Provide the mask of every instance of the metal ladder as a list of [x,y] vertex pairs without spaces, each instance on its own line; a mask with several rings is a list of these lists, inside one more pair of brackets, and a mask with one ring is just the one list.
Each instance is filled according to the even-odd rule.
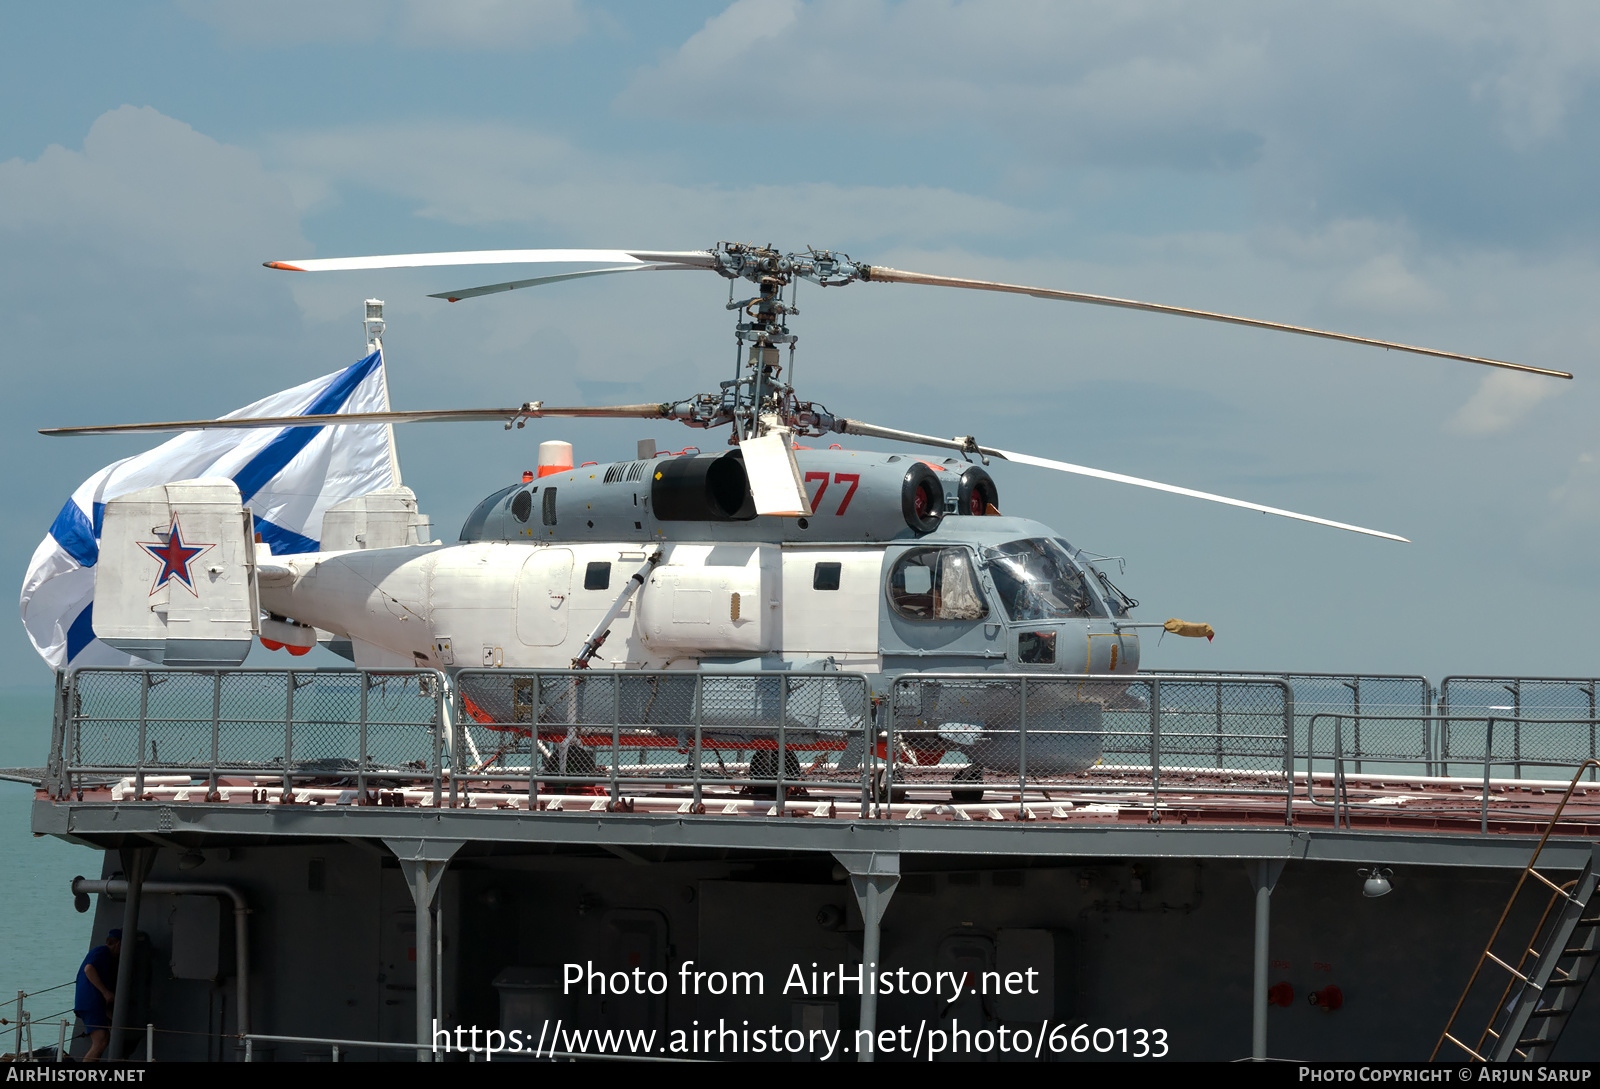
[[[1590,978],[1600,966],[1600,912],[1590,912],[1600,880],[1600,843],[1591,844],[1591,855],[1577,879],[1559,885],[1534,867],[1584,771],[1600,763],[1592,759],[1581,765],[1551,817],[1429,1059],[1435,1061],[1447,1041],[1478,1061],[1548,1061]],[[1529,943],[1514,965],[1494,954],[1494,946],[1505,923],[1530,877],[1552,891]],[[1450,1032],[1487,964],[1493,964],[1511,976],[1499,996],[1488,1024],[1472,1047]]]

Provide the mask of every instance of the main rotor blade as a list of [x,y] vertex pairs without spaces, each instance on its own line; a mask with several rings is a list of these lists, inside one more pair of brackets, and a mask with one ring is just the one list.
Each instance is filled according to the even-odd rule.
[[1194,318],[1333,340],[1565,379],[1571,379],[1573,375],[1567,372],[1336,332],[1215,312],[1086,293],[910,272],[879,266],[869,266],[863,269],[863,279],[867,281],[927,285],[1021,294],[1043,299],[1068,301]]
[[702,267],[697,265],[656,263],[652,264],[638,264],[553,275],[432,294],[428,297],[444,299],[449,302],[501,292],[594,276],[619,273],[659,270],[692,270]]
[[667,415],[668,405],[658,404],[602,406],[547,407],[540,402],[530,402],[516,408],[404,411],[235,418],[43,429],[38,433],[49,436],[70,436],[316,426],[336,426],[430,422],[472,422],[503,421],[507,428],[530,419],[547,418],[660,418]]
[[597,263],[610,265],[659,263],[708,268],[716,268],[716,259],[707,251],[631,251],[592,249],[523,249],[517,250],[465,251],[317,259],[301,259],[262,262],[265,267],[288,271],[339,271],[388,269],[418,267],[530,263]]
[[873,425],[854,420],[838,420],[843,432],[866,437],[889,439],[996,457],[1004,460],[1177,494],[1405,543],[1411,543],[1405,538],[1394,534],[1145,479],[1050,459],[978,445],[972,438],[948,439]]

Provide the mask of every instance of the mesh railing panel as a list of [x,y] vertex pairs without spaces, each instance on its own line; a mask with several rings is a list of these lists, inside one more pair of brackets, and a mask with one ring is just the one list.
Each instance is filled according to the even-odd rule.
[[946,787],[955,791],[981,789],[981,784],[1097,788],[1153,784],[1157,775],[1185,775],[1192,781],[1281,792],[1287,789],[1289,756],[1286,737],[1292,701],[1288,686],[1278,680],[1168,678],[1102,679],[923,674],[897,678],[890,702],[895,756],[894,781],[906,786]]
[[441,782],[448,768],[471,789],[638,795],[685,787],[771,798],[780,780],[790,798],[815,789],[867,791],[881,802],[908,790],[947,791],[958,802],[986,789],[1107,791],[1167,797],[1165,792],[1286,793],[1296,757],[1321,774],[1331,768],[1337,714],[1343,774],[1440,773],[1469,778],[1494,777],[1552,778],[1596,753],[1595,681],[1583,678],[1451,677],[1443,684],[1437,715],[1424,677],[1305,674],[1142,674],[1124,678],[999,674],[908,674],[891,680],[875,710],[866,676],[850,673],[465,669],[454,679],[453,736],[442,737],[444,678],[434,671],[85,669],[71,675],[55,733],[62,774],[260,775],[325,786],[380,780]]
[[63,769],[159,774],[275,773],[334,778],[366,771],[427,778],[436,774],[443,678],[430,671],[309,670],[305,671],[83,669],[71,675],[62,736]]
[[1344,739],[1344,753],[1350,760],[1375,762],[1372,770],[1381,770],[1382,761],[1425,760],[1433,755],[1433,734],[1424,718],[1433,708],[1433,688],[1427,678],[1419,675],[1373,675],[1326,673],[1234,673],[1198,674],[1242,678],[1273,678],[1285,681],[1293,691],[1296,753],[1323,757],[1331,753],[1332,741],[1324,720],[1312,730],[1312,717],[1324,713],[1359,714],[1363,717]]
[[[1597,678],[1528,678],[1473,676],[1450,676],[1440,685],[1441,755],[1453,773],[1462,774],[1461,762],[1483,762],[1486,745],[1495,767],[1493,774],[1520,777],[1548,777],[1540,767],[1572,765],[1600,755],[1595,727]],[[1495,718],[1491,745],[1488,718]]]
[[456,723],[460,740],[459,771],[485,779],[523,779],[575,788],[597,788],[614,782],[632,792],[648,784],[667,785],[724,780],[777,780],[780,770],[777,752],[783,744],[782,778],[788,783],[859,779],[865,725],[870,719],[867,681],[860,674],[767,672],[763,673],[539,671],[464,670],[456,677]]

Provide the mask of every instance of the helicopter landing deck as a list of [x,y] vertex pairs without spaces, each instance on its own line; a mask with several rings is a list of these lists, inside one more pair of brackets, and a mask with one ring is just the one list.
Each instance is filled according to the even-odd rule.
[[[1529,841],[1554,820],[1550,850],[1600,837],[1600,782],[1571,780],[1594,749],[1598,719],[1553,715],[1529,679],[1517,717],[1472,712],[1456,683],[1455,708],[1367,704],[1364,712],[1307,702],[1284,677],[1141,674],[1122,678],[919,674],[900,678],[878,696],[859,673],[461,670],[453,679],[433,671],[80,670],[61,679],[50,759],[35,809],[35,831],[109,842],[129,835],[434,837],[534,844],[594,844],[622,850],[778,846],[832,851],[884,835],[908,852],[920,838],[949,852],[953,835],[986,853],[1252,853],[1242,841],[1270,832],[1286,842],[1265,853],[1304,849],[1309,838],[1368,862],[1421,843],[1439,864],[1501,854],[1521,866]],[[1366,678],[1369,693],[1396,678]]]
[[[191,776],[146,776],[141,792],[132,776],[75,790],[70,799],[56,799],[41,789],[39,801],[78,807],[154,803],[163,806],[249,808],[271,807],[441,809],[562,816],[621,815],[751,817],[835,821],[1019,822],[1074,826],[1110,824],[1253,826],[1452,833],[1528,834],[1541,830],[1555,814],[1569,784],[1552,780],[1492,781],[1487,805],[1478,782],[1441,778],[1425,783],[1348,776],[1341,791],[1332,775],[1298,776],[1286,821],[1283,802],[1251,793],[1230,794],[1228,776],[1192,776],[1159,797],[1148,790],[1125,793],[1126,785],[1083,772],[1080,792],[1069,799],[1060,792],[992,793],[985,800],[962,803],[933,792],[896,792],[896,802],[862,802],[858,793],[792,787],[781,808],[772,792],[746,787],[704,791],[697,803],[686,790],[627,793],[615,801],[601,789],[559,794],[529,793],[524,781],[484,782],[434,800],[432,782],[394,783],[362,793],[351,787],[298,784],[285,789],[280,777],[220,777],[214,788]],[[1600,839],[1600,787],[1575,789],[1552,833]],[[1185,788],[1206,787],[1208,795],[1185,795]]]

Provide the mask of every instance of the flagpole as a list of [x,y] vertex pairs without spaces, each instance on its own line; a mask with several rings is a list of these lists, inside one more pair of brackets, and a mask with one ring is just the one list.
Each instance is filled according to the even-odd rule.
[[[367,355],[383,351],[382,336],[386,326],[383,317],[384,301],[379,299],[368,299],[365,303],[364,329],[367,335]],[[385,424],[389,460],[394,487],[403,484],[392,424]],[[391,410],[386,361],[381,359],[380,366],[382,389],[383,411]]]

